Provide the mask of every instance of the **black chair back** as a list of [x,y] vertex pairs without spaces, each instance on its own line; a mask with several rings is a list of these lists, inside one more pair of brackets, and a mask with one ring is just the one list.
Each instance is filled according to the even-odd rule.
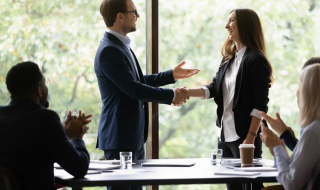
[[0,189],[3,190],[19,190],[19,187],[16,179],[13,173],[9,170],[5,168],[0,168]]
[[319,172],[313,182],[313,186],[312,186],[311,190],[320,190],[320,174]]

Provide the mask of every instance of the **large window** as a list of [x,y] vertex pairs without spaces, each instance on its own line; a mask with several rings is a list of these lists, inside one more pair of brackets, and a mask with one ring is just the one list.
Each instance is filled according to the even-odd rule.
[[[163,71],[172,68],[183,60],[187,61],[186,67],[200,68],[201,72],[192,78],[179,81],[175,84],[167,87],[196,87],[210,83],[219,67],[221,58],[220,49],[227,36],[225,26],[229,12],[234,8],[245,7],[254,9],[260,17],[264,29],[269,58],[274,70],[276,82],[270,89],[269,114],[274,115],[278,110],[284,121],[295,130],[299,138],[299,128],[297,124],[298,112],[295,95],[298,85],[298,74],[305,60],[313,56],[319,56],[320,48],[320,37],[318,33],[320,26],[319,15],[320,17],[319,2],[312,0],[271,0],[267,1],[259,0],[230,0],[226,1],[204,0],[160,0],[159,5],[159,70]],[[101,105],[99,90],[93,68],[93,62],[96,50],[106,28],[99,11],[100,1],[80,0],[58,0],[54,1],[46,0],[0,0],[0,105],[7,104],[10,99],[5,83],[5,76],[10,67],[18,62],[31,60],[39,64],[45,76],[50,79],[49,93],[50,109],[55,110],[63,120],[68,110],[76,111],[80,109],[87,113],[92,113],[93,117],[89,133],[84,138],[92,159],[97,159],[103,157],[103,153],[95,148]],[[168,158],[209,157],[209,150],[217,146],[217,127],[215,127],[216,111],[216,106],[213,100],[202,100],[194,98],[179,107],[164,105],[159,105],[159,152],[160,158]],[[137,22],[137,31],[128,35],[131,40],[131,47],[135,53],[144,72],[147,67],[147,50],[146,29],[146,0],[134,0],[140,16]],[[224,189],[225,185],[211,185],[195,186],[163,186],[162,189]],[[263,157],[271,158],[268,150],[264,150]],[[84,189],[106,189],[97,187]]]
[[[50,109],[55,110],[61,116],[61,120],[63,120],[68,110],[76,111],[80,109],[87,113],[92,113],[93,117],[89,132],[84,138],[92,160],[103,157],[103,153],[95,148],[99,120],[101,109],[101,103],[99,91],[93,67],[93,62],[96,51],[106,29],[105,25],[99,11],[100,1],[70,0],[51,1],[47,0],[35,1],[24,0],[8,2],[1,0],[0,7],[0,74],[0,105],[7,104],[10,99],[5,83],[5,77],[8,70],[15,64],[22,61],[30,60],[38,63],[46,78],[50,79],[49,94]],[[145,0],[136,0],[135,3],[140,15],[137,24],[137,31],[129,36],[132,41],[131,46],[139,60],[143,71],[146,67],[146,59]]]
[[[204,0],[190,0],[184,1],[177,0],[159,1],[159,23],[160,71],[165,70],[173,67],[182,60],[187,60],[187,67],[201,69],[200,73],[192,78],[179,81],[171,87],[198,87],[210,83],[218,70],[222,56],[220,52],[223,43],[228,36],[225,27],[229,13],[232,9],[245,7],[253,9],[258,13],[263,26],[269,58],[274,70],[275,83],[270,89],[269,113],[274,116],[276,112],[280,113],[284,121],[295,130],[296,136],[299,136],[299,128],[297,124],[298,112],[295,94],[298,87],[298,75],[304,62],[312,56],[319,56],[320,41],[317,32],[319,28],[319,21],[315,18],[319,18],[320,13],[314,1],[298,0],[294,1],[290,0],[279,1],[275,0],[263,1],[233,0],[224,1]],[[160,137],[159,144],[160,158],[168,158],[209,157],[210,148],[217,148],[218,129],[215,123],[216,117],[216,105],[213,99],[205,100],[194,98],[179,107],[160,105],[159,118],[160,122],[159,131]],[[165,186],[161,189],[225,189],[225,185],[204,185],[202,186]],[[263,158],[272,158],[268,150],[264,148]]]

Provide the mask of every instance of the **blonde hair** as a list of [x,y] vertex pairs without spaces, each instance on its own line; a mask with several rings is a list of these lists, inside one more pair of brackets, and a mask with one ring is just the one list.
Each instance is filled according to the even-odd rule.
[[[235,11],[235,18],[237,25],[240,40],[243,45],[255,50],[263,54],[267,61],[271,69],[270,79],[272,84],[274,82],[273,73],[273,69],[269,61],[267,56],[265,42],[264,35],[261,23],[259,18],[257,14],[254,10],[248,9],[233,9],[229,14]],[[228,62],[235,55],[236,51],[236,47],[234,42],[227,37],[227,38],[223,45],[221,49],[221,53],[223,57],[224,61],[221,66]]]
[[320,119],[320,64],[314,64],[316,65],[311,65],[304,68],[301,73],[300,76],[300,82],[298,96],[299,100],[298,101],[300,112],[300,116],[299,121],[301,126],[306,126],[312,122],[316,119]]

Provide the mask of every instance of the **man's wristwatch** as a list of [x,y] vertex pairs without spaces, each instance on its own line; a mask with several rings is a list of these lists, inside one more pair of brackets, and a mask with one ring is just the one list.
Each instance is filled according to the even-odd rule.
[[257,134],[251,131],[248,132],[248,133],[255,137],[257,137]]

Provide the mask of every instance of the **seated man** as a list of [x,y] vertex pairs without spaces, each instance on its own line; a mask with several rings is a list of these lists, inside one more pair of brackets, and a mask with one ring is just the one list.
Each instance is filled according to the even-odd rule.
[[0,106],[0,167],[6,168],[12,171],[16,178],[21,189],[44,189],[46,190],[55,189],[53,165],[56,161],[61,166],[69,173],[75,177],[81,178],[86,175],[90,161],[89,156],[82,138],[87,129],[85,125],[91,122],[90,115],[85,115],[80,112],[78,117],[74,116],[72,117],[70,111],[65,126],[61,123],[58,114],[51,110],[47,109],[44,105],[48,105],[47,98],[48,94],[48,90],[45,84],[45,79],[36,63],[30,62],[22,62],[12,67],[9,71],[6,78],[6,84],[11,96],[11,100],[9,104],[5,106]]

